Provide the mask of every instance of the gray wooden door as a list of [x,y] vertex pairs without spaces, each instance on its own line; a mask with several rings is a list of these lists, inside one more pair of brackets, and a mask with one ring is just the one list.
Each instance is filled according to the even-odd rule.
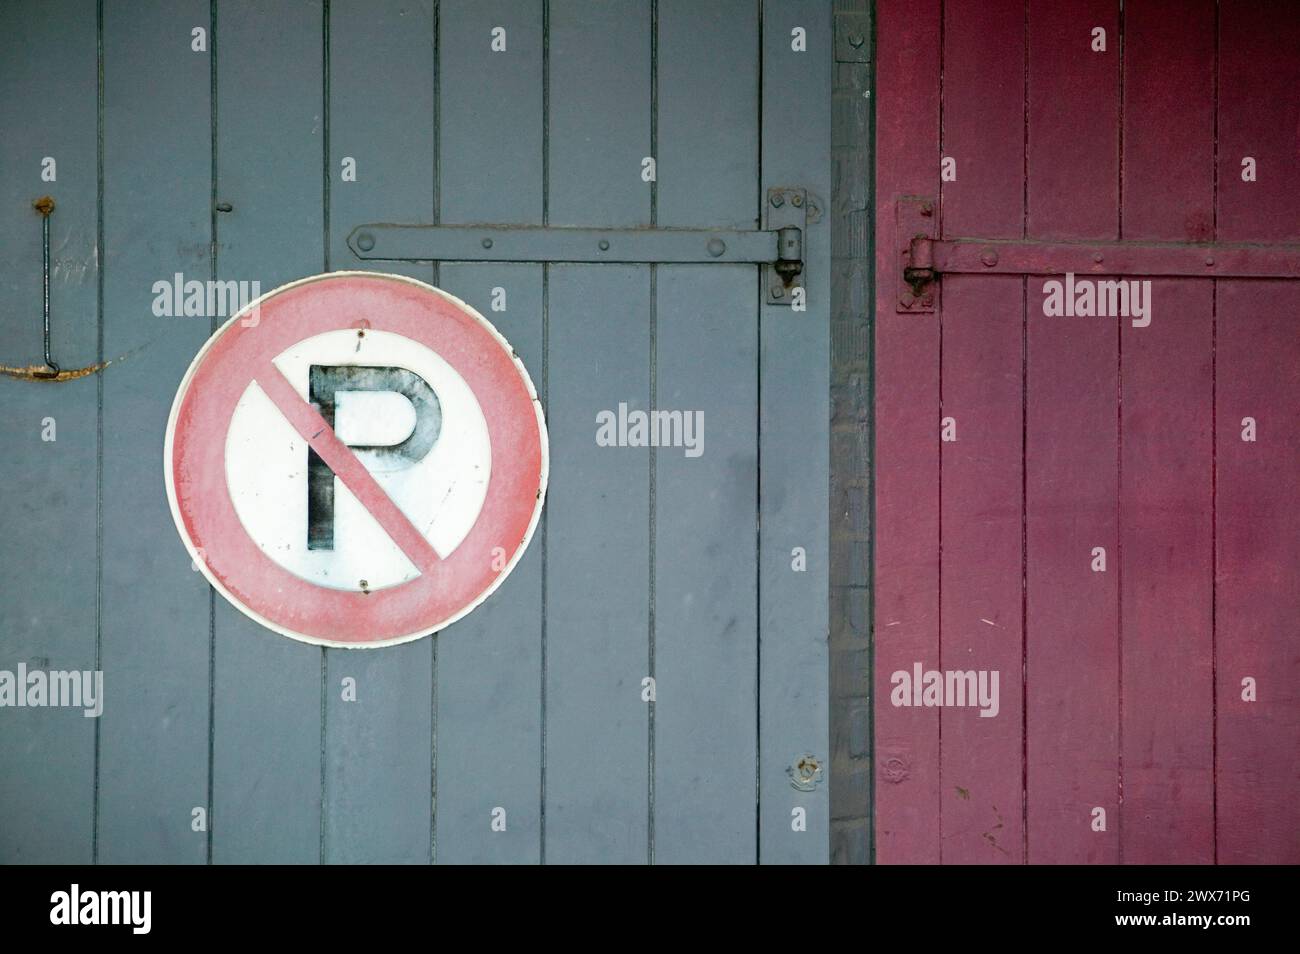
[[[0,5],[0,363],[18,369],[40,358],[41,235],[33,199],[52,194],[52,354],[65,370],[113,361],[99,373],[50,383],[19,372],[0,379],[0,670],[103,670],[103,716],[86,719],[78,708],[0,708],[0,860],[10,862],[821,862],[828,857],[827,575],[829,226],[811,214],[803,234],[806,311],[772,303],[763,266],[743,263],[399,262],[359,259],[347,238],[363,222],[763,230],[772,187],[803,189],[824,208],[830,189],[831,5],[825,0],[277,0],[26,0]],[[259,282],[262,290],[320,271],[361,268],[403,273],[447,289],[485,313],[522,356],[546,404],[552,477],[542,524],[522,562],[484,606],[434,637],[375,651],[319,649],[267,632],[213,593],[191,564],[172,524],[163,485],[163,438],[173,394],[190,360],[224,316],[156,316],[155,283],[184,278]],[[699,413],[702,450],[599,445],[597,415],[620,408]]]

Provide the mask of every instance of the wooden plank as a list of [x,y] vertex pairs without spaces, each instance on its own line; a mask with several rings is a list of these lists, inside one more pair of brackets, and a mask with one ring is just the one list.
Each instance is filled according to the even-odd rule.
[[[437,763],[436,861],[448,863],[538,862],[541,849],[541,691],[543,535],[539,528],[523,559],[489,601],[439,636],[436,697]],[[444,222],[537,223],[542,222],[543,78],[543,8],[541,2],[444,0],[439,9],[440,220]],[[505,335],[540,388],[543,368],[542,268],[535,265],[440,265],[439,285],[477,308]],[[494,53],[490,45],[494,26],[506,30],[506,50]],[[492,828],[492,812],[504,809],[504,831]]]
[[[322,4],[318,2],[222,0],[214,44],[217,56],[217,198],[234,207],[217,218],[217,278],[224,281],[259,282],[261,292],[322,270],[324,258],[322,157]],[[310,863],[320,860],[320,762],[322,649],[280,636],[259,626],[224,599],[215,599],[213,795],[213,861],[221,863]],[[278,95],[266,96],[267,83],[274,83]]]
[[[1300,523],[1294,503],[1300,490],[1300,440],[1294,426],[1300,406],[1300,346],[1293,323],[1300,297],[1296,283],[1272,285],[1225,282],[1219,288],[1217,349],[1216,548],[1216,722],[1217,860],[1228,864],[1293,864],[1300,860],[1300,829],[1294,797],[1300,764],[1300,659],[1295,650],[1295,620],[1300,617],[1300,601],[1294,581],[1300,561]],[[1255,441],[1243,441],[1246,417],[1255,420]],[[1247,701],[1247,679],[1254,681],[1254,700]]]
[[103,7],[103,353],[106,358],[130,355],[104,372],[102,398],[102,661],[107,699],[100,727],[98,861],[106,863],[201,863],[209,857],[207,832],[194,830],[194,810],[209,807],[210,587],[193,569],[169,513],[161,463],[166,424],[176,385],[209,333],[209,317],[158,317],[153,314],[154,284],[182,272],[186,280],[210,279],[211,206],[210,55],[192,50],[192,29],[209,27],[209,4],[195,0],[106,3]]
[[[648,705],[642,701],[642,680],[649,675],[649,465],[644,448],[596,446],[597,413],[620,408],[646,411],[650,396],[650,279],[648,266],[548,266],[547,270],[548,371],[546,376],[552,464],[546,529],[545,806],[544,861],[563,863],[639,863],[649,859]],[[631,226],[651,222],[651,186],[641,178],[642,158],[650,155],[650,3],[610,4],[586,1],[550,4],[547,155],[549,225]]]
[[[527,551],[500,589],[469,615],[439,635],[436,702],[437,754],[436,862],[442,863],[535,863],[540,859],[541,770],[541,671],[543,536],[539,527]],[[542,267],[538,265],[440,265],[440,285],[486,315],[516,351],[540,389],[542,362]],[[506,290],[505,311],[492,311],[493,288]],[[493,810],[505,809],[505,831],[491,828]]]
[[[1300,777],[1300,657],[1296,652],[1295,622],[1300,613],[1295,577],[1300,563],[1300,523],[1295,508],[1300,470],[1300,440],[1294,426],[1300,411],[1300,348],[1294,320],[1300,305],[1297,282],[1218,282],[1216,345],[1216,828],[1217,860],[1222,863],[1296,863],[1300,858],[1300,826],[1295,801],[1296,778]],[[1293,186],[1295,136],[1300,114],[1294,91],[1300,83],[1300,64],[1293,53],[1300,41],[1300,10],[1290,3],[1245,3],[1234,0],[1220,4],[1219,24],[1217,221],[1221,241],[1295,241],[1300,234],[1300,196]],[[1256,182],[1243,182],[1241,160],[1248,155],[1256,160]],[[1242,441],[1244,418],[1256,419],[1255,441]],[[1244,701],[1244,679],[1256,680],[1256,702]]]
[[[976,673],[977,696],[964,708],[940,709],[941,860],[946,863],[1020,863],[1024,856],[1022,795],[1023,773],[1022,482],[1023,468],[1023,280],[1012,277],[961,276],[944,279],[940,315],[941,417],[955,420],[956,441],[941,442],[940,644],[938,657],[924,659],[925,668]],[[942,153],[956,161],[956,179],[942,184],[941,220],[944,234],[1018,238],[1024,226],[1023,177],[1024,113],[1024,9],[1007,4],[945,6]],[[997,692],[978,699],[979,673],[997,673]]]
[[918,659],[926,669],[974,674],[975,696],[967,696],[965,705],[940,709],[941,740],[942,862],[958,864],[1021,863],[1024,856],[1022,797],[1023,762],[1022,701],[1022,390],[1023,283],[1019,278],[976,277],[946,278],[943,291],[942,417],[953,421],[956,440],[942,443],[940,648],[936,656]]
[[[759,314],[760,353],[759,674],[759,860],[766,863],[825,863],[829,855],[829,704],[828,700],[829,406],[830,218],[825,214],[805,227],[805,269],[800,278],[807,291],[806,310],[763,304]],[[832,6],[820,0],[764,0],[762,11],[762,196],[768,188],[798,184],[826,206],[831,192]],[[803,548],[808,562],[804,572],[794,571],[794,548]],[[796,53],[792,32],[802,27],[807,49]],[[802,782],[800,763],[814,778]]]
[[[1300,123],[1300,100],[1293,94],[1300,79],[1300,63],[1295,54],[1300,28],[1300,8],[1286,0],[1221,0],[1219,14],[1217,227],[1219,241],[1295,241],[1300,232],[1300,191],[1294,188],[1296,130]],[[1254,181],[1243,180],[1246,158],[1254,159]]]
[[[331,269],[365,269],[346,246],[346,236],[358,223],[382,221],[431,221],[435,210],[433,186],[435,65],[433,45],[434,13],[432,0],[332,0],[329,9],[329,115],[328,208]],[[326,650],[325,720],[324,860],[331,862],[429,862],[432,849],[432,710],[434,637],[376,651]],[[379,263],[376,270],[401,273],[427,281],[433,279],[432,265]],[[341,181],[343,158],[356,160],[356,181]],[[342,679],[355,679],[356,701],[343,701]]]
[[[1212,863],[1213,855],[1212,509],[1213,283],[1156,279],[1151,285],[1152,324],[1141,328],[1122,321],[1121,521],[1122,735],[1123,796],[1120,837],[1122,858],[1127,863]],[[1214,4],[1143,0],[1125,6],[1122,219],[1125,240],[1205,241],[1213,237],[1213,133]]]
[[881,863],[938,863],[940,842],[937,821],[940,815],[938,710],[890,705],[891,674],[939,657],[939,336],[937,315],[896,314],[896,276],[904,243],[895,232],[895,201],[901,195],[937,195],[939,184],[939,143],[940,11],[938,0],[913,3],[893,1],[877,6],[876,139],[878,146],[876,177],[876,499],[874,669],[876,859]]
[[[1118,401],[1118,330],[1116,319],[1044,316],[1044,281],[1030,278],[1027,285],[1026,530],[1026,630],[1027,856],[1030,863],[1111,862],[1118,860],[1119,555],[1117,551]],[[1116,238],[1118,226],[1118,85],[1117,7],[1095,0],[1070,7],[1032,0],[1029,7],[1028,140],[1028,230],[1030,238]],[[1108,36],[1106,53],[1091,50],[1090,30],[1080,24],[1100,26]],[[1106,572],[1093,572],[1094,547],[1106,550]]]
[[[757,496],[757,270],[751,265],[662,266],[657,269],[655,325],[655,407],[700,420],[699,446],[654,448],[655,674],[661,694],[655,708],[655,861],[663,863],[753,863],[756,858],[755,802],[757,632],[755,515]],[[661,0],[658,7],[658,226],[755,228],[758,169],[758,17],[754,3],[741,0],[705,6],[683,0]]]
[[[96,5],[80,0],[48,3],[25,2],[0,5],[0,131],[0,225],[0,257],[7,265],[0,286],[0,363],[15,367],[42,363],[42,223],[31,202],[47,193],[58,203],[51,222],[52,267],[52,342],[55,361],[68,370],[96,363],[99,314],[97,308]],[[90,378],[55,384],[0,377],[0,441],[7,451],[0,458],[0,527],[0,564],[9,569],[0,588],[0,669],[16,675],[17,670],[96,670],[97,380]],[[95,721],[78,708],[5,709],[0,744],[0,863],[87,863],[92,860]],[[44,158],[54,158],[56,181],[41,178]],[[52,420],[53,440],[42,439]]]
[[[541,855],[542,532],[538,532],[508,581],[488,602],[438,638],[438,700],[437,862],[537,862]],[[542,222],[542,3],[442,3],[438,12],[439,177],[442,222]],[[438,284],[478,308],[508,339],[539,387],[542,373],[542,270],[540,265],[439,265]],[[506,29],[506,50],[491,50],[491,30]],[[504,831],[494,831],[491,811],[504,810]],[[493,309],[494,288],[505,294]]]
[[[1111,0],[1083,0],[1067,6],[1048,0],[1028,0],[1029,38],[1028,166],[1030,181],[1027,215],[1028,235],[1035,238],[1116,239],[1116,212],[1118,205],[1118,84],[1120,49],[1118,9]],[[1105,51],[1093,51],[1093,30],[1105,30]]]

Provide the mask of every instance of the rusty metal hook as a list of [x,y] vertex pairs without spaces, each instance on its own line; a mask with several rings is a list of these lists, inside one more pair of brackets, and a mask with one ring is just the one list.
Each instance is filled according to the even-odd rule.
[[45,369],[35,373],[40,377],[56,377],[60,369],[51,357],[51,334],[50,313],[51,309],[50,252],[50,217],[55,207],[55,201],[51,196],[45,195],[35,201],[32,205],[42,217],[43,285],[43,354]]

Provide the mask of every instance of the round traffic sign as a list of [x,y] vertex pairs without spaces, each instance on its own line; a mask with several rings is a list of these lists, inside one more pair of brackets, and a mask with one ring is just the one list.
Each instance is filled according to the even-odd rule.
[[337,272],[292,282],[265,295],[234,316],[199,352],[179,386],[168,423],[164,459],[167,494],[176,525],[198,568],[231,603],[264,626],[296,639],[330,646],[371,647],[400,643],[437,631],[472,611],[503,581],[525,550],[540,516],[548,474],[548,445],[542,410],[531,379],[506,340],[472,307],[439,289],[403,276],[363,272]]

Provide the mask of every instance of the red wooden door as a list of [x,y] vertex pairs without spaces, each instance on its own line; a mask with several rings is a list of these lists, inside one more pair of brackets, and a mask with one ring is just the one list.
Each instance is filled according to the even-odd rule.
[[[1087,0],[881,0],[877,8],[877,213],[875,654],[876,846],[881,863],[1300,862],[1300,245],[1300,54],[1300,4],[1281,0]],[[996,672],[998,690],[963,706],[959,689]],[[1054,313],[1067,296],[1077,313]]]

